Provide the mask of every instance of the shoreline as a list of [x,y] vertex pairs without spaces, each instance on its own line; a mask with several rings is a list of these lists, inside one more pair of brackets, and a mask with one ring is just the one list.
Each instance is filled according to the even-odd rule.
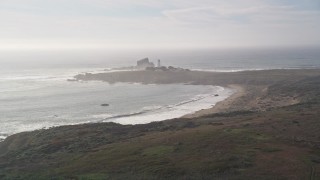
[[295,104],[299,102],[294,96],[290,97],[272,97],[262,91],[269,86],[275,83],[288,81],[290,83],[291,81],[300,80],[310,76],[315,76],[320,74],[320,69],[275,69],[271,70],[244,71],[236,72],[217,72],[195,71],[181,71],[177,72],[173,71],[130,71],[95,73],[85,73],[74,76],[74,80],[82,82],[91,81],[98,81],[112,84],[115,83],[128,83],[151,84],[182,84],[219,86],[236,90],[236,92],[222,101],[209,103],[204,109],[199,108],[188,112],[184,115],[180,114],[181,116],[167,118],[162,120],[169,120],[177,118],[193,118],[222,112],[248,110],[265,110],[271,107],[278,107]]
[[[77,122],[70,124],[66,121],[60,124],[52,126],[45,126],[35,129],[29,129],[22,131],[15,132],[6,134],[2,136],[0,135],[0,142],[4,141],[8,137],[15,134],[23,132],[27,132],[39,130],[43,128],[48,128],[64,126],[73,125],[85,124],[96,123],[112,122],[117,123],[123,125],[127,125],[146,124],[154,122],[158,122],[180,118],[188,114],[192,114],[202,109],[209,109],[212,105],[225,100],[234,94],[234,90],[226,87],[210,85],[197,85],[177,83],[177,85],[181,85],[184,90],[188,88],[185,86],[198,86],[199,89],[206,89],[206,87],[220,87],[212,91],[209,88],[204,95],[211,94],[210,96],[207,97],[203,96],[198,99],[194,100],[194,97],[186,98],[171,104],[167,103],[171,101],[169,100],[164,101],[168,104],[161,105],[162,112],[156,109],[146,110],[152,112],[145,112],[144,107],[133,112],[136,112],[131,114],[129,110],[127,113],[121,114],[116,114],[106,118],[104,117],[98,120],[92,119],[92,122],[89,116],[88,121],[84,122]],[[132,85],[137,84],[146,86],[148,85],[152,85],[154,84],[132,83],[125,82],[124,84]],[[186,103],[188,112],[184,112],[179,106],[185,106]],[[148,119],[153,121],[144,122],[139,119]],[[169,107],[167,110],[166,106],[177,107],[172,110]],[[213,97],[218,92],[220,97]],[[207,102],[202,102],[200,101],[208,98]],[[202,95],[199,91],[200,94],[195,94],[195,97]],[[96,81],[104,84],[108,84],[106,82]],[[128,119],[133,117],[132,121],[122,119]],[[166,86],[166,84],[159,84],[159,86]],[[221,95],[218,90],[222,90]],[[167,94],[165,98],[170,98]],[[154,119],[150,116],[154,114]],[[219,100],[214,99],[224,98]],[[119,82],[120,85],[123,82]],[[214,98],[211,100],[211,96]],[[188,105],[189,103],[192,105]],[[47,121],[50,122],[50,120]]]
[[[90,75],[82,77],[86,80],[98,80],[106,82],[134,82],[148,84],[155,83],[162,84],[185,83],[196,85],[217,85],[228,89],[230,93],[224,99],[211,108],[190,114],[189,118],[178,118],[144,124],[130,125],[122,125],[110,122],[70,125],[19,133],[10,136],[0,143],[0,179],[48,179],[52,178],[63,179],[78,179],[96,177],[100,179],[124,179],[128,177],[132,179],[181,179],[188,177],[213,179],[217,178],[228,179],[251,179],[275,179],[281,177],[285,179],[309,179],[310,170],[317,178],[319,173],[320,124],[319,120],[320,110],[320,69],[316,71],[302,70],[265,71],[253,72],[223,73],[188,72],[173,73],[151,72],[132,72]],[[213,115],[209,115],[217,112],[221,112]]]
[[108,73],[103,73],[93,74],[89,73],[75,75],[74,79],[78,81],[100,81],[112,84],[117,83],[130,83],[153,84],[183,84],[219,86],[232,89],[236,91],[235,93],[223,100],[214,104],[210,108],[199,110],[182,116],[179,118],[195,118],[216,113],[246,110],[254,110],[263,111],[273,107],[279,107],[296,104],[300,101],[295,94],[286,95],[284,94],[279,95],[269,91],[268,87],[276,87],[284,84],[289,84],[296,81],[302,81],[307,77],[320,75],[320,69],[274,69],[272,70],[242,71],[238,72],[218,72],[196,71],[184,71],[180,72],[168,71],[127,71]]
[[182,118],[188,118],[188,119],[192,118],[196,118],[221,112],[229,109],[232,104],[233,103],[239,100],[239,98],[246,95],[245,88],[244,86],[233,84],[229,84],[231,85],[227,85],[227,87],[235,91],[232,95],[227,98],[223,100],[218,102],[210,108],[206,109],[202,109],[197,111],[193,113],[187,114],[181,117]]
[[[75,81],[98,81],[112,84],[117,83],[128,83],[151,84],[180,84],[222,86],[220,87],[229,88],[236,91],[232,95],[223,100],[218,102],[207,109],[202,109],[174,118],[174,117],[157,121],[157,122],[168,121],[175,119],[184,118],[188,119],[197,118],[217,113],[246,110],[254,110],[263,111],[272,107],[280,107],[300,103],[295,97],[272,97],[267,94],[264,94],[265,89],[272,84],[286,80],[292,81],[291,76],[297,78],[293,81],[300,80],[306,77],[320,75],[320,69],[274,69],[272,70],[242,71],[238,72],[217,72],[195,71],[172,72],[146,71],[134,71],[108,72],[92,74],[92,73],[79,74],[73,77]],[[5,137],[2,141],[6,139],[10,135]],[[79,123],[83,125],[88,123]],[[149,124],[147,123],[139,123],[142,124]],[[132,125],[136,125],[133,122]]]

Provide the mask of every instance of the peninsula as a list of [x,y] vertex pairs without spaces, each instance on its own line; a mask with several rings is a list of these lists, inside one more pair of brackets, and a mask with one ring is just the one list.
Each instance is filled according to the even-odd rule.
[[121,125],[113,123],[85,124],[81,125],[57,127],[46,130],[40,130],[12,135],[0,144],[0,179],[175,179],[320,179],[320,69],[305,69],[285,70],[278,70],[246,71],[238,72],[165,71],[155,71],[145,70],[90,74],[90,73],[75,75],[76,81],[87,81],[96,80],[111,83],[124,82],[131,83],[135,82],[147,84],[163,84],[178,83],[200,85],[216,85],[238,89],[237,93],[208,110],[204,110],[184,117],[165,121],[139,125]]

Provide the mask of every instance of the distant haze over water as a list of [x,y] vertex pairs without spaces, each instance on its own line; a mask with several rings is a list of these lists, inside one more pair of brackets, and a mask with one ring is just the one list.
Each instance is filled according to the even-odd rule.
[[[186,50],[130,51],[126,50],[120,51],[103,50],[63,51],[0,51],[0,140],[14,133],[47,127],[90,122],[115,122],[126,124],[148,123],[153,120],[161,120],[179,117],[185,114],[191,113],[201,109],[208,108],[231,95],[233,90],[212,86],[160,85],[118,84],[112,85],[102,82],[90,82],[86,83],[65,81],[78,73],[91,72],[101,72],[105,69],[135,65],[137,60],[147,57],[155,63],[159,58],[164,66],[175,66],[197,70],[218,71],[228,71],[297,68],[320,68],[320,48],[296,48],[294,49],[269,49],[215,50]],[[110,107],[100,107],[105,103],[110,103]],[[219,94],[218,98],[214,94]]]
[[62,51],[0,51],[0,69],[8,69],[6,70],[33,68],[110,68],[135,65],[136,61],[145,57],[149,57],[151,61],[155,62],[160,58],[163,65],[170,65],[193,69],[220,70],[232,71],[233,70],[241,70],[295,68],[316,68],[320,67],[320,48],[313,48],[284,48],[254,49],[215,49],[211,49],[165,50],[82,50],[74,51],[68,50]]

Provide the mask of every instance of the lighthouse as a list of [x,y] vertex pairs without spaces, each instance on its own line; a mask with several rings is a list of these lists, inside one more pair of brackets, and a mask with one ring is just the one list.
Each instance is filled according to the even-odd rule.
[[159,58],[158,60],[157,67],[161,67],[161,63]]

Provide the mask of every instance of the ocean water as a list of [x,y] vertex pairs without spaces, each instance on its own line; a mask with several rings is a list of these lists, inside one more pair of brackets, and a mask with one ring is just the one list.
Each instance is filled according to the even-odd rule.
[[[117,83],[112,85],[102,82],[69,82],[68,79],[79,73],[88,72],[100,72],[110,68],[135,65],[136,60],[146,57],[155,62],[157,59],[161,59],[162,64],[168,66],[170,65],[197,70],[216,71],[231,71],[273,69],[308,68],[320,68],[320,48],[297,48],[295,49],[216,50],[170,51],[37,51],[22,51],[16,52],[12,51],[0,52],[0,139],[19,132],[70,124],[101,122],[115,122],[123,124],[138,124],[164,120],[183,116],[201,109],[209,108],[219,101],[223,100],[235,92],[231,89],[214,86],[199,86],[178,84],[164,85],[150,85]],[[109,106],[101,106],[101,104],[109,104]]]

